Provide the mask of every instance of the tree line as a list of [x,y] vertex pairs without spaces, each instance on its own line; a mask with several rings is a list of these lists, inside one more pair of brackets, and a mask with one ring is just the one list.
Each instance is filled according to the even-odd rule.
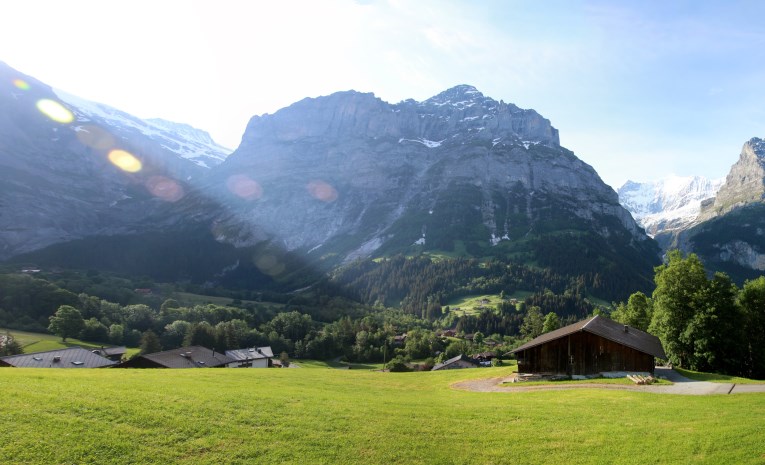
[[670,362],[677,366],[694,370],[765,379],[765,276],[746,281],[741,288],[737,287],[727,275],[719,272],[709,277],[700,259],[694,253],[685,257],[677,250],[668,253],[666,263],[655,269],[655,288],[650,298],[642,293],[634,293],[627,302],[618,304],[611,316],[616,320],[650,332],[660,337]]

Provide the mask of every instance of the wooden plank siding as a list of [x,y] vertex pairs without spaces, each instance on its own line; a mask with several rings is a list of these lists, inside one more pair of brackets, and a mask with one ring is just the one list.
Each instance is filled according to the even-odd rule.
[[542,373],[576,375],[589,375],[611,371],[621,371],[654,372],[654,357],[650,355],[594,334],[584,331],[580,331],[521,351],[517,354],[519,362],[519,372],[526,373]]

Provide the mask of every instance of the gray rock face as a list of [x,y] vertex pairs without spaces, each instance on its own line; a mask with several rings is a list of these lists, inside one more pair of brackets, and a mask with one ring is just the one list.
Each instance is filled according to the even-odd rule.
[[627,242],[642,243],[647,237],[625,209],[619,205],[616,193],[601,181],[596,172],[559,144],[558,131],[538,113],[488,98],[470,86],[460,85],[423,102],[408,100],[392,105],[371,95],[350,91],[301,101],[274,114],[252,117],[240,147],[213,172],[208,191],[236,213],[224,220],[224,239],[241,244],[272,238],[290,250],[301,249],[317,254],[337,253],[348,259],[416,247],[451,250],[461,241],[492,246],[567,227],[591,229],[601,236],[625,235]]
[[[392,105],[371,95],[350,91],[302,101],[270,115],[252,117],[239,148],[214,168],[215,151],[191,158],[170,149],[170,138],[183,147],[210,146],[210,140],[201,133],[162,122],[146,122],[98,104],[80,104],[74,98],[63,99],[44,84],[2,65],[0,74],[0,259],[85,236],[135,235],[160,231],[210,231],[217,241],[246,247],[267,240],[276,248],[298,251],[331,264],[374,255],[435,251],[484,257],[513,255],[551,267],[561,264],[574,268],[581,253],[600,268],[574,269],[572,273],[602,273],[600,256],[619,272],[640,261],[641,272],[621,274],[622,281],[646,277],[659,250],[621,205],[615,192],[601,181],[596,172],[559,144],[558,131],[538,113],[488,98],[470,86],[457,86],[423,102],[408,100]],[[54,100],[71,115],[71,122],[54,121],[36,109],[40,99]],[[254,263],[260,270],[283,266],[255,256]],[[134,158],[116,160],[113,150],[129,151]],[[29,83],[26,89],[13,86],[16,79]]]
[[765,140],[753,138],[744,144],[739,160],[732,167],[722,187],[714,198],[703,202],[698,219],[693,225],[676,233],[660,239],[664,244],[664,248],[678,248],[687,253],[695,253],[702,259],[709,270],[726,272],[739,283],[757,276],[765,269],[765,203],[763,199],[765,195]]
[[751,269],[759,271],[765,271],[765,254],[761,253],[750,244],[739,240],[733,240],[721,246],[720,259],[723,261],[730,261]]
[[755,137],[744,144],[739,160],[733,165],[723,185],[714,199],[702,204],[699,221],[704,221],[727,213],[738,207],[751,203],[760,202],[765,198],[765,141]]
[[[198,177],[207,170],[163,146],[171,137],[169,129],[154,138],[140,129],[150,125],[126,114],[102,105],[101,111],[112,110],[101,116],[91,108],[76,107],[61,98],[47,85],[0,62],[0,260],[52,244],[93,235],[114,235],[146,230],[148,218],[187,195],[191,189],[187,179]],[[122,154],[113,155],[112,150],[128,151],[134,157],[132,162]],[[47,116],[41,109],[45,105],[53,105]],[[114,163],[123,163],[123,170]]]

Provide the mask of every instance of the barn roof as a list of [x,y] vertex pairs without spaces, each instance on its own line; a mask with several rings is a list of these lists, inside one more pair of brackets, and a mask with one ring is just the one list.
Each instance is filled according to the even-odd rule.
[[18,367],[61,368],[98,368],[110,366],[116,363],[91,351],[80,347],[70,347],[61,349],[2,357],[2,361],[11,366]]
[[463,354],[454,357],[434,366],[430,371],[435,371],[439,370],[460,360],[468,362],[477,366],[477,362],[473,359]]
[[267,358],[273,358],[274,356],[270,346],[266,346],[264,347],[260,347],[231,350],[225,352],[226,356],[237,361],[246,361]]
[[635,328],[622,324],[601,316],[596,316],[544,334],[511,351],[515,353],[582,331],[594,334],[644,353],[663,359],[667,358],[661,343],[657,337]]
[[227,364],[236,361],[219,352],[200,346],[190,346],[149,354],[145,354],[130,360],[119,365],[118,367],[131,367],[140,363],[137,359],[144,359],[159,367],[172,368],[194,368],[215,367]]
[[121,356],[126,354],[127,350],[126,346],[116,346],[112,347],[103,347],[93,350],[94,353],[99,353],[102,355],[107,357],[120,355]]

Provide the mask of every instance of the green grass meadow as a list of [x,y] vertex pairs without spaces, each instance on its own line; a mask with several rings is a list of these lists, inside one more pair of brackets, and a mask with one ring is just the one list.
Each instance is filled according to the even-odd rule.
[[463,379],[510,375],[511,368],[412,373],[387,373],[365,370],[308,369],[72,370],[0,368],[3,427],[0,431],[0,463],[27,464],[148,464],[186,463],[191,464],[540,464],[642,464],[761,464],[765,463],[765,394],[718,396],[677,396],[613,390],[581,389],[568,391],[479,393],[451,389],[450,384]]
[[[22,347],[24,353],[40,352],[61,349],[69,347],[81,347],[87,349],[95,349],[104,346],[109,347],[113,344],[102,344],[82,341],[74,338],[68,338],[64,343],[61,338],[55,335],[14,330],[8,330],[0,328],[0,334],[10,333],[14,338]],[[139,348],[127,348],[126,356],[128,358],[139,351]]]
[[[174,292],[170,297],[176,300],[182,305],[191,306],[198,305],[213,304],[223,306],[231,305],[234,299],[227,297],[210,296],[185,292]],[[242,304],[257,304],[271,306],[277,308],[282,308],[286,305],[272,302],[263,302],[248,300],[241,300]]]
[[[499,294],[487,294],[485,295],[474,295],[457,298],[450,301],[447,304],[456,315],[470,315],[479,313],[486,307],[496,308],[503,300]],[[518,291],[513,294],[506,296],[506,300],[515,299],[521,301],[534,293],[526,291]],[[458,308],[460,310],[454,310]]]
[[765,380],[757,380],[733,376],[720,374],[700,372],[674,367],[674,370],[687,378],[699,381],[705,381],[719,383],[751,384],[761,384],[765,383]]

